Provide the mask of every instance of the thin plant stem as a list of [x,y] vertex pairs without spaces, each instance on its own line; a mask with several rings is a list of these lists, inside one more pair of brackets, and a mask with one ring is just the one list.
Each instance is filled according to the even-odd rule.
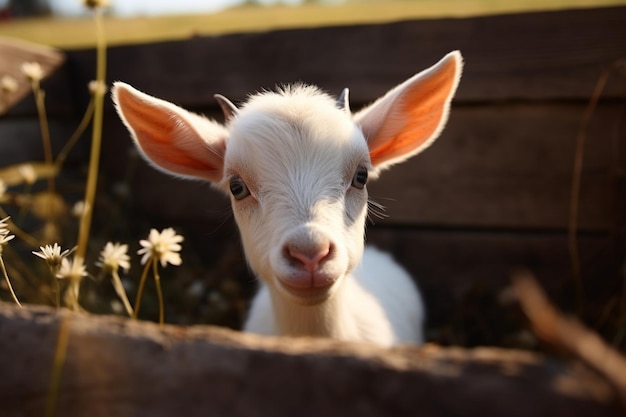
[[153,257],[153,271],[158,299],[159,307],[159,325],[163,327],[164,321],[164,307],[163,296],[160,281],[160,276],[158,272],[158,259],[155,257]]
[[53,274],[53,280],[55,281],[56,285],[55,284],[56,296],[56,308],[59,309],[60,309],[61,305],[61,288],[59,280],[56,276],[57,275]]
[[619,302],[618,300],[619,312],[620,316],[618,319],[618,329],[613,341],[614,346],[620,348],[623,342],[626,338],[626,316],[625,318],[626,310],[626,275],[622,275],[622,292]]
[[18,306],[22,308],[22,306],[17,297],[14,291],[10,281],[6,267],[4,263],[3,258],[0,253],[0,266],[3,272],[4,277],[13,299]]
[[582,315],[584,311],[584,286],[582,276],[580,256],[577,237],[579,216],[580,191],[585,148],[586,130],[589,123],[594,113],[606,83],[613,69],[624,64],[620,60],[607,67],[599,77],[587,107],[583,115],[581,123],[576,138],[576,144],[573,168],[571,190],[568,235],[568,246],[572,271],[577,297],[577,304],[578,314]]
[[52,371],[50,383],[50,388],[48,393],[46,411],[46,417],[53,417],[57,415],[57,407],[61,384],[62,371],[66,360],[70,334],[69,330],[70,320],[70,316],[63,316],[60,320],[59,330]]
[[144,288],[149,269],[150,268],[152,259],[149,259],[144,266],[141,277],[135,301],[134,311],[132,317],[133,319],[137,319],[141,303]]
[[94,9],[94,21],[96,29],[97,51],[96,86],[93,93],[94,107],[94,115],[92,129],[92,140],[89,167],[85,197],[85,208],[81,216],[79,230],[77,256],[85,259],[92,218],[96,190],[102,137],[103,113],[103,105],[105,91],[106,65],[106,42],[104,38],[104,33],[102,19],[102,12],[100,8]]
[[[41,90],[39,82],[33,82],[33,88],[38,114],[44,154],[44,159],[47,165],[53,165],[53,160],[51,144],[51,140],[45,104],[45,92]],[[48,177],[48,190],[51,194],[55,192],[55,179],[53,175]]]
[[57,273],[59,269],[58,267],[54,267],[50,266],[49,269],[53,280],[55,284],[55,300],[56,310],[60,309],[61,305],[61,287],[59,278],[57,277]]
[[67,156],[70,151],[75,145],[88,126],[92,118],[94,111],[94,101],[93,96],[89,102],[87,109],[86,109],[82,119],[78,126],[70,138],[66,143],[63,148],[59,153],[54,163],[59,171],[64,163]]
[[79,284],[74,278],[70,277],[69,279],[69,283],[66,289],[65,294],[65,303],[68,308],[72,311],[79,311],[78,304],[78,295],[79,297],[78,288]]
[[129,317],[133,317],[133,310],[128,299],[127,295],[121,280],[118,273],[117,269],[114,269],[111,273],[113,279],[112,280],[115,291],[122,301],[122,302]]

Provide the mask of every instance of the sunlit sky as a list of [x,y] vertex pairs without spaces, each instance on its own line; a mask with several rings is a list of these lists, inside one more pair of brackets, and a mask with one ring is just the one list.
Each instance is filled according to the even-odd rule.
[[[123,16],[131,16],[152,15],[181,13],[212,12],[242,3],[244,0],[108,0],[112,10],[118,15]],[[85,14],[85,9],[81,0],[48,0],[54,14],[71,16]],[[300,3],[302,0],[261,0],[260,3],[270,4],[274,3],[295,4]],[[9,0],[0,0],[0,7],[7,4]]]

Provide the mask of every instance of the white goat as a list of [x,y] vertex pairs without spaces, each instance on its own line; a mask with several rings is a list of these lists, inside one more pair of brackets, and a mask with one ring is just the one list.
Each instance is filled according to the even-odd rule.
[[287,86],[277,91],[254,94],[239,110],[223,96],[215,96],[227,117],[224,125],[189,112],[168,102],[149,96],[121,82],[115,83],[113,97],[118,112],[144,156],[158,168],[179,176],[208,180],[229,195],[249,265],[262,282],[244,329],[259,334],[332,337],[343,340],[372,342],[387,346],[399,343],[422,343],[423,304],[412,280],[389,256],[372,249],[364,250],[364,234],[368,197],[365,182],[382,170],[422,151],[439,135],[447,119],[450,103],[460,78],[462,59],[459,52],[452,52],[435,65],[400,84],[371,105],[352,116],[345,91],[337,101],[315,87],[304,85]]

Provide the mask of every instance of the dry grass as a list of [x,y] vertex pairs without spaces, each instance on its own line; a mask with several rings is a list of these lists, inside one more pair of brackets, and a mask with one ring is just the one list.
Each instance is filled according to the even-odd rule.
[[[520,1],[504,0],[375,0],[371,1],[351,2],[341,5],[327,6],[314,4],[296,7],[282,6],[263,7],[253,6],[233,8],[219,13],[204,15],[184,15],[153,18],[107,19],[105,25],[109,45],[150,42],[165,40],[183,39],[193,36],[269,30],[276,29],[387,22],[401,20],[423,18],[460,17],[481,15],[572,8],[599,7],[619,5],[626,5],[626,0],[524,0]],[[34,42],[62,48],[73,48],[94,47],[95,36],[91,19],[46,19],[17,20],[0,24],[0,36],[15,37]]]

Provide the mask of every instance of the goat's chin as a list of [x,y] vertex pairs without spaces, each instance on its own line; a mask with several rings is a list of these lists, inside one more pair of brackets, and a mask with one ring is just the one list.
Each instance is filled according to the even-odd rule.
[[339,277],[330,285],[322,287],[301,288],[288,285],[280,279],[276,277],[274,287],[291,301],[297,304],[309,306],[314,306],[323,303],[333,296],[343,280],[343,277]]

